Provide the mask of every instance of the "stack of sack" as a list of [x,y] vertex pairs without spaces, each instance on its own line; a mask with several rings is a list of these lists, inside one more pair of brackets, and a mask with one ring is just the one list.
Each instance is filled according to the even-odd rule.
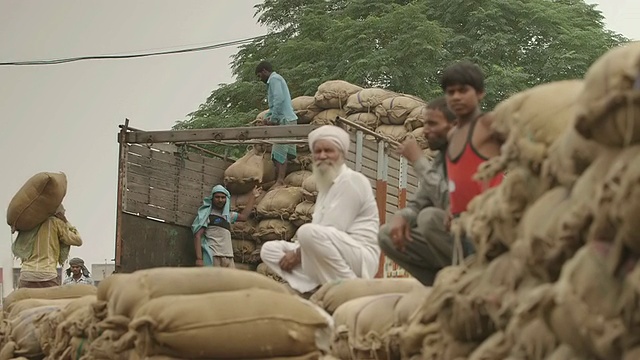
[[331,317],[319,307],[291,293],[287,287],[257,273],[227,268],[154,268],[127,274],[114,274],[100,283],[96,300],[92,305],[92,325],[88,333],[81,360],[148,359],[152,358],[175,359],[301,359],[321,358],[329,352],[329,344],[333,326]]
[[97,290],[93,286],[81,284],[73,284],[58,287],[35,289],[22,288],[15,291],[5,298],[3,305],[2,320],[0,327],[0,359],[7,360],[21,357],[31,359],[78,359],[82,351],[82,344],[92,320],[90,305],[95,302]]
[[41,172],[33,176],[19,189],[10,202],[7,211],[7,224],[11,227],[12,231],[28,231],[36,228],[54,214],[62,202],[66,194],[67,188],[67,179],[65,173],[57,173]]
[[424,286],[414,279],[353,279],[337,281],[325,284],[309,299],[332,315],[334,320],[334,329],[331,345],[331,352],[334,357],[344,360],[359,359],[394,359],[399,358],[399,336],[402,330],[407,324],[411,314],[417,310],[430,292],[430,288]]
[[494,113],[494,129],[507,139],[500,156],[486,163],[477,173],[478,179],[487,179],[501,171],[508,172],[503,183],[475,198],[453,228],[458,237],[464,234],[474,243],[477,253],[460,264],[446,268],[439,273],[431,292],[400,335],[401,358],[475,359],[636,359],[640,354],[639,319],[640,275],[638,238],[640,205],[640,77],[640,43],[631,43],[607,52],[590,67],[583,80],[563,81],[541,85],[514,95],[497,106]]

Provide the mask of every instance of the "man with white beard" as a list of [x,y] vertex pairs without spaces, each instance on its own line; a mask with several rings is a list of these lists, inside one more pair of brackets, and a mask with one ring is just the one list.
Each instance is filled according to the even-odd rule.
[[301,226],[297,232],[297,243],[282,241],[271,241],[264,244],[261,250],[261,258],[265,264],[289,283],[290,287],[307,297],[320,286],[332,280],[356,278],[373,278],[377,271],[380,253],[377,238],[379,227],[379,218],[377,206],[369,180],[365,176],[350,169],[345,164],[350,142],[349,134],[344,130],[334,125],[325,125],[314,130],[308,135],[310,148],[313,154],[313,173],[316,183],[318,194],[311,223]]

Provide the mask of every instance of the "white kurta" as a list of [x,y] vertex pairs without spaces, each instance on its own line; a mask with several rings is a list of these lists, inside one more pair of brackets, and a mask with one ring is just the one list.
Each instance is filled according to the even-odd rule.
[[[377,241],[379,226],[379,218],[377,206],[369,180],[363,175],[354,171],[344,165],[327,193],[318,193],[312,223],[301,226],[297,232],[298,244],[284,241],[271,241],[264,244],[261,250],[261,258],[270,268],[288,282],[291,287],[300,292],[304,293],[332,280],[355,278],[373,278],[377,272],[380,250]],[[295,250],[301,248],[302,264],[289,273],[281,270],[278,263],[287,251]]]

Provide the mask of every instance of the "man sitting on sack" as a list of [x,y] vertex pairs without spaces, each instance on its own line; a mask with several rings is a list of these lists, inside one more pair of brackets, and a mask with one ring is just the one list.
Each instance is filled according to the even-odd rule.
[[348,168],[345,163],[350,143],[350,135],[344,130],[334,125],[325,125],[309,133],[309,145],[313,155],[313,174],[318,192],[311,223],[303,225],[296,231],[297,243],[282,241],[269,241],[263,245],[260,254],[264,263],[281,277],[289,283],[290,287],[306,297],[320,286],[333,280],[356,278],[373,278],[377,271],[380,253],[377,241],[379,226],[378,210],[370,182],[365,176]]
[[72,284],[83,284],[94,285],[94,283],[90,276],[90,273],[86,267],[84,261],[80,258],[75,258],[69,260],[70,267],[66,271],[67,278],[63,281],[63,285]]
[[192,231],[194,235],[194,243],[196,255],[196,266],[210,266],[235,268],[232,242],[231,235],[231,224],[248,220],[255,206],[256,199],[260,194],[259,189],[253,189],[254,196],[250,197],[243,211],[240,213],[230,211],[231,196],[227,189],[221,185],[216,185],[212,190],[211,195],[203,200],[203,204],[198,210],[197,215],[192,224]]

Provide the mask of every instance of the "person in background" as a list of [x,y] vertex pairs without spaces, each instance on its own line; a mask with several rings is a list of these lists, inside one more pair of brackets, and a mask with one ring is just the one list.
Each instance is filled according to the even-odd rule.
[[469,203],[473,198],[489,188],[499,185],[502,181],[504,174],[500,173],[487,182],[476,181],[473,177],[482,163],[495,156],[499,156],[501,147],[504,142],[492,128],[492,114],[483,114],[479,106],[485,95],[484,76],[479,66],[466,60],[450,66],[443,71],[440,85],[445,94],[447,104],[456,117],[456,124],[448,134],[448,146],[446,152],[446,165],[449,184],[450,206],[450,212],[446,222],[449,227],[451,219],[457,217],[466,210]]
[[12,251],[15,257],[20,259],[22,263],[19,280],[19,288],[42,288],[59,286],[57,266],[64,264],[69,255],[71,246],[81,246],[83,242],[76,228],[71,225],[66,218],[64,206],[61,204],[56,211],[55,215],[51,216],[37,227],[28,231],[20,231],[12,246]]
[[265,264],[288,283],[290,287],[304,297],[308,297],[320,286],[332,280],[358,278],[370,279],[376,275],[381,251],[376,241],[379,229],[379,216],[377,206],[369,180],[363,175],[348,168],[345,163],[350,143],[349,133],[334,125],[325,125],[314,130],[308,135],[310,148],[313,155],[313,174],[318,192],[311,223],[302,225],[297,231],[297,243],[282,241],[270,241],[263,244],[260,255]]
[[257,188],[253,190],[254,197],[250,197],[246,206],[241,213],[230,211],[231,196],[227,189],[221,185],[217,185],[213,187],[211,195],[203,200],[203,204],[198,210],[198,214],[192,225],[192,231],[194,235],[194,241],[196,256],[196,266],[209,266],[235,268],[232,242],[231,239],[231,224],[241,221],[247,221],[255,207],[256,198],[260,196],[260,190]]
[[94,285],[94,283],[90,276],[90,273],[86,267],[84,261],[80,258],[74,258],[69,261],[69,267],[66,271],[67,278],[63,281],[63,285],[72,284],[83,284]]
[[453,253],[453,237],[444,225],[449,203],[448,184],[444,158],[447,145],[447,135],[455,124],[455,116],[448,108],[445,98],[441,97],[430,102],[427,106],[426,117],[423,129],[429,148],[436,152],[433,162],[429,163],[415,139],[409,138],[397,149],[398,153],[406,158],[418,175],[419,183],[417,191],[409,201],[406,207],[396,212],[389,222],[381,227],[378,238],[381,249],[387,256],[426,286],[432,286],[436,275],[442,268],[451,264]]
[[[265,116],[265,125],[288,125],[297,124],[297,116],[294,111],[288,86],[284,78],[273,70],[272,66],[269,62],[263,61],[258,64],[255,70],[256,76],[263,82],[267,84],[267,94],[269,110]],[[276,144],[272,146],[272,159],[276,167],[276,182],[272,188],[283,186],[286,174],[287,160],[296,158],[297,153],[295,144]]]

